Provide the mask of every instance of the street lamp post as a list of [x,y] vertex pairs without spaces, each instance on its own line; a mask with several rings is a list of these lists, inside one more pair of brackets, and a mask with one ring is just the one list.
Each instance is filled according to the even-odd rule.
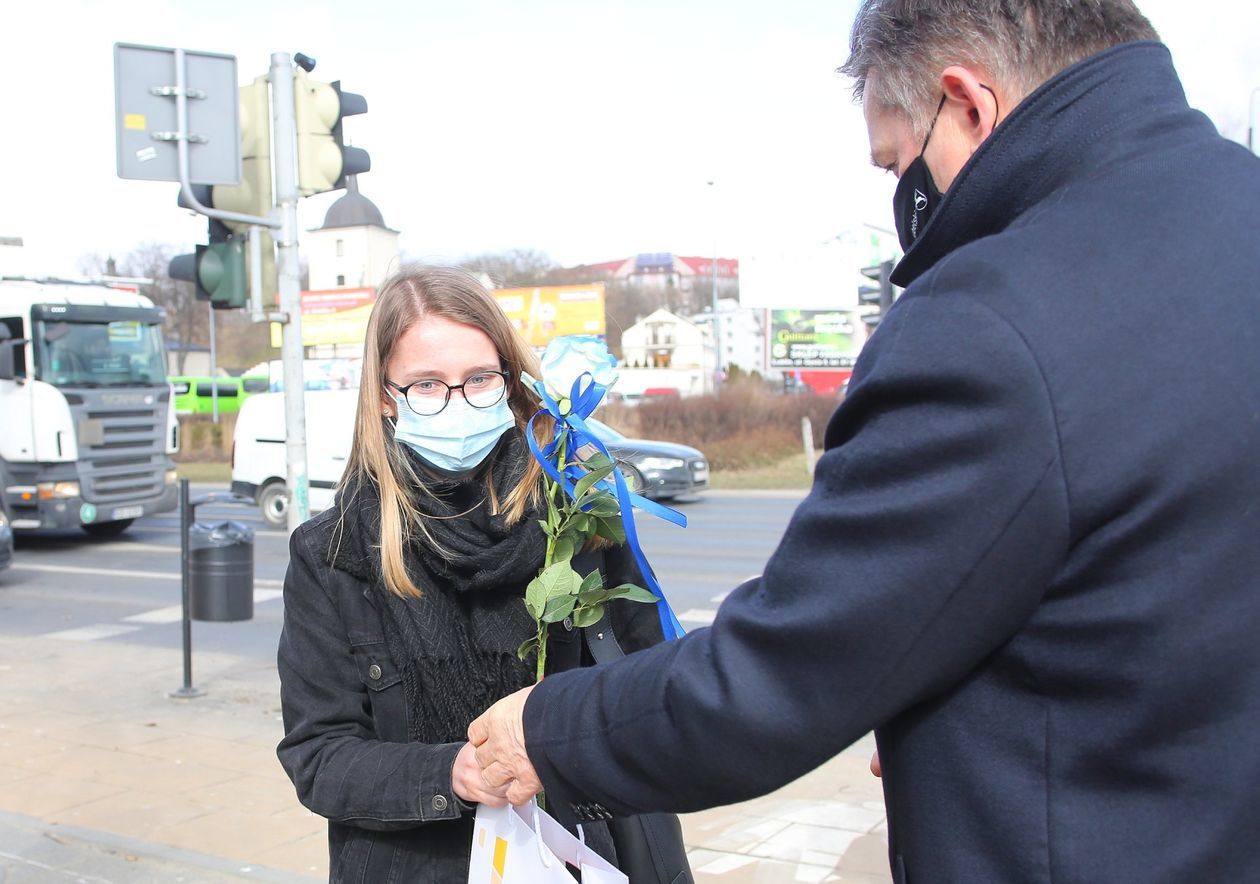
[[1254,133],[1256,126],[1256,97],[1260,92],[1260,87],[1256,87],[1251,91],[1249,99],[1249,120],[1247,140],[1247,146],[1253,153],[1257,150],[1254,140]]
[[718,260],[716,227],[718,217],[715,182],[711,180],[706,183],[713,189],[714,196],[712,202],[713,209],[714,239],[713,255],[711,259],[711,308],[712,312],[715,355],[714,380],[714,386],[715,392],[721,383],[722,371],[722,359],[721,355],[722,343],[720,331],[719,304],[717,282],[717,272]]

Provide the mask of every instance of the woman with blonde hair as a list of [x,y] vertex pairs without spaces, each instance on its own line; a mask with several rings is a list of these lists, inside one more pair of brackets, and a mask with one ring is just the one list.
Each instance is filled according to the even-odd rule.
[[[383,284],[368,325],[352,449],[334,506],[293,533],[284,591],[285,616],[278,656],[285,735],[277,752],[305,807],[329,819],[330,881],[453,882],[467,876],[473,819],[477,802],[503,803],[486,788],[466,737],[467,725],[494,702],[533,681],[530,663],[517,658],[517,648],[537,629],[523,603],[524,589],[542,565],[547,542],[538,522],[544,511],[542,473],[523,436],[536,405],[521,376],[538,373],[536,360],[484,286],[460,270],[430,267],[405,271]],[[627,652],[662,640],[653,606],[613,602],[609,611],[613,630]],[[623,547],[589,548],[573,561],[579,572],[601,569],[609,586],[638,581],[640,574]],[[549,661],[555,666],[578,665],[582,646],[573,630],[554,626]],[[584,826],[587,844],[615,862],[612,841],[602,823]],[[547,435],[552,426],[539,419],[537,433]]]

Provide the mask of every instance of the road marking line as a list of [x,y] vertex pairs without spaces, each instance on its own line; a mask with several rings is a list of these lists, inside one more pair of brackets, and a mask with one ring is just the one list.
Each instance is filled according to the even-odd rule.
[[711,609],[690,609],[677,615],[679,620],[695,623],[712,624],[717,612]]
[[68,871],[50,866],[37,861],[3,851],[0,851],[0,858],[15,861],[43,871],[60,875],[73,879],[77,882],[102,882],[102,884],[110,884],[110,880],[89,875],[76,871]]
[[140,630],[141,627],[118,624],[97,624],[97,625],[82,627],[45,634],[43,637],[75,641],[92,641],[124,634]]
[[[50,573],[79,574],[98,576],[111,576],[180,581],[181,575],[177,572],[158,572],[131,570],[91,568],[74,566],[19,563],[13,563],[12,571],[32,571]],[[283,579],[254,578],[254,586],[273,587],[283,587]]]
[[[174,605],[140,613],[122,618],[124,622],[151,624],[167,624],[181,621],[183,617],[183,610],[182,605]],[[265,589],[255,589],[253,595],[253,600],[255,605],[275,600],[281,598],[283,594],[281,590]]]
[[173,605],[122,618],[126,622],[153,624],[162,624],[178,622],[183,619],[183,605]]

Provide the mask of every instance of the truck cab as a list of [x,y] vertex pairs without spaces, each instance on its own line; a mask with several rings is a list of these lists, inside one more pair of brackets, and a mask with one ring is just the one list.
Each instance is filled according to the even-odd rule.
[[118,535],[137,517],[177,508],[177,488],[171,454],[179,449],[178,428],[165,371],[166,355],[162,332],[163,312],[139,293],[92,282],[0,278],[0,468],[0,488],[13,531],[79,527],[96,536]]

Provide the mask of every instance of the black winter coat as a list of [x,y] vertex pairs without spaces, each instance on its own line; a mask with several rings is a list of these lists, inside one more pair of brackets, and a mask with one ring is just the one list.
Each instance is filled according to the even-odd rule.
[[[334,507],[301,526],[290,539],[290,562],[284,584],[284,621],[278,655],[285,734],[277,753],[304,806],[329,820],[330,881],[360,884],[448,884],[464,880],[467,874],[475,809],[459,800],[452,790],[451,769],[462,742],[430,745],[407,743],[407,708],[398,665],[390,658],[374,590],[363,579],[332,566],[330,550],[338,510]],[[622,602],[611,605],[612,626],[627,653],[661,641],[662,635],[655,606]],[[624,547],[580,555],[573,563],[583,574],[600,567],[609,586],[641,580],[635,563]],[[603,823],[583,825],[587,841],[595,849],[613,859],[611,840]],[[581,640],[575,632],[553,638],[554,658],[568,657],[562,645]]]
[[847,398],[831,420],[814,482],[762,576],[731,593],[712,626],[607,667],[548,677],[525,704],[526,746],[556,811],[596,800],[616,812],[693,809],[750,798],[799,777],[875,727],[883,766],[894,878],[902,882],[1260,882],[1260,269],[1260,161],[1189,107],[1165,47],[1143,41],[1108,50],[1065,70],[1025,99],[974,154],[895,273],[906,289],[861,354]]

